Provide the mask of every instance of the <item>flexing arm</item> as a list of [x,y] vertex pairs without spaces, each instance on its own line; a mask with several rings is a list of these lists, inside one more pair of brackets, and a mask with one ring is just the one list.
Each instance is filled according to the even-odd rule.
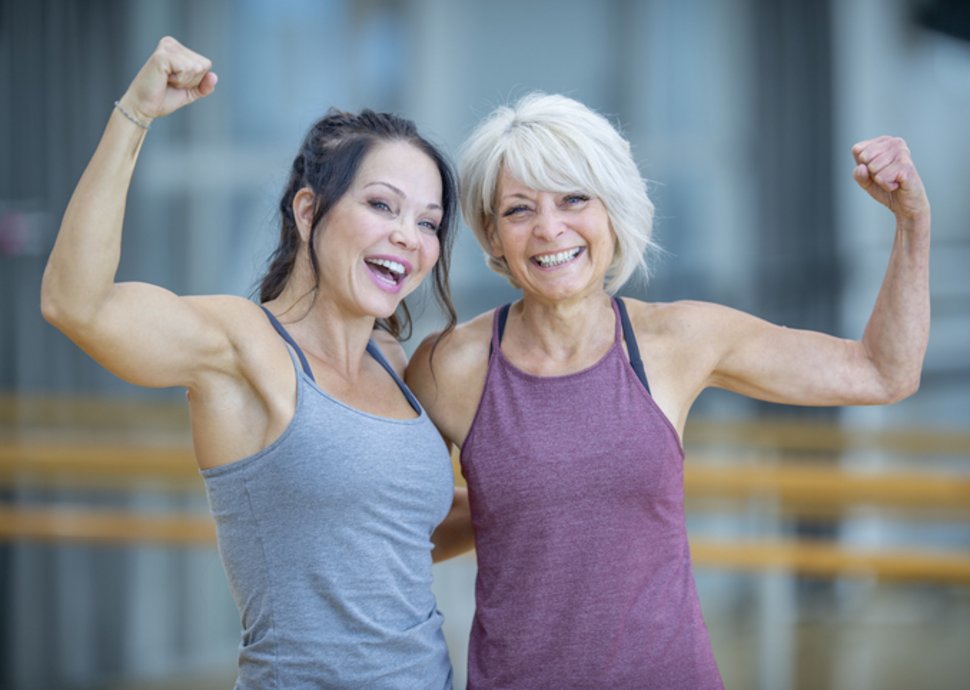
[[808,405],[882,404],[903,399],[917,390],[928,339],[930,317],[929,288],[930,207],[920,178],[903,139],[881,137],[856,144],[851,151],[857,163],[852,176],[871,196],[892,211],[896,219],[895,239],[885,278],[861,340],[846,340],[818,333],[781,328],[740,313],[721,309],[710,315],[720,333],[727,334],[709,383],[754,397],[784,403]]
[[871,196],[894,212],[896,219],[895,241],[884,281],[861,342],[890,399],[904,397],[918,390],[924,356],[928,343],[930,320],[929,267],[931,214],[929,203],[905,142],[900,139],[881,137],[855,145],[853,152],[858,164],[854,172],[855,179]]
[[41,296],[42,315],[109,370],[131,382],[152,386],[189,385],[202,356],[219,348],[220,334],[202,312],[201,300],[182,299],[159,287],[137,283],[119,284],[114,281],[120,257],[122,229],[127,194],[135,164],[147,130],[142,126],[212,92],[217,80],[208,60],[166,36],[137,75],[109,119],[103,135],[70,200],[44,274]]

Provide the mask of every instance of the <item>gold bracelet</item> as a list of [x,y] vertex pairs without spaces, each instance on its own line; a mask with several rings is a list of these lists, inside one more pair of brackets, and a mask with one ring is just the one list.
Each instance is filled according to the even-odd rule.
[[114,101],[114,107],[117,108],[122,115],[140,128],[147,130],[150,128],[150,122],[146,124],[127,111],[120,103],[120,101]]

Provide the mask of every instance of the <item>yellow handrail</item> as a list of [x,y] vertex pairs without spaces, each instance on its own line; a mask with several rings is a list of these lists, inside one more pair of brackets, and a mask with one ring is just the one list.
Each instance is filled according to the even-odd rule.
[[[948,455],[970,459],[970,433],[920,429],[867,430],[849,429],[826,423],[779,420],[733,421],[696,420],[687,427],[686,440],[685,495],[691,511],[715,502],[719,510],[727,502],[766,506],[780,514],[836,516],[864,505],[895,510],[945,512],[947,519],[970,519],[970,474],[907,470],[858,471],[836,465],[839,453],[858,450],[876,451],[904,456]],[[181,404],[0,397],[0,486],[96,487],[112,490],[149,485],[199,493],[203,486],[188,438],[187,415]],[[800,538],[744,540],[714,539],[691,537],[692,558],[697,566],[756,571],[779,569],[818,576],[866,576],[888,579],[970,584],[970,552],[889,548],[863,550],[843,543]],[[211,547],[216,533],[210,515],[180,511],[164,513],[58,505],[0,505],[0,543],[21,540],[119,545],[148,542],[179,547]]]

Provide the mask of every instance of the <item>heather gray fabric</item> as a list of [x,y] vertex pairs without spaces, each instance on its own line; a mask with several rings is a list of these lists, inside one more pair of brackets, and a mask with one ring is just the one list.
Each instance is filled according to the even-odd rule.
[[236,689],[266,690],[288,688],[451,688],[452,672],[431,586],[432,570],[430,534],[450,508],[454,484],[449,453],[438,432],[414,398],[372,345],[367,348],[389,371],[420,416],[410,421],[384,418],[358,411],[328,396],[297,364],[297,403],[294,418],[279,439],[259,453],[225,466],[202,471],[218,533],[219,550],[243,624]]

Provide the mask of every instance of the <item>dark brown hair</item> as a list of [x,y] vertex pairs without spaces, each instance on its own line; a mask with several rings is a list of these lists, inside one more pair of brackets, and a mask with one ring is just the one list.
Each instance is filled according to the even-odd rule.
[[[258,287],[260,302],[270,301],[281,293],[292,273],[301,243],[292,208],[294,196],[302,188],[309,187],[316,196],[308,247],[313,248],[319,223],[349,189],[363,160],[376,144],[399,141],[410,143],[423,152],[435,163],[441,178],[443,216],[436,233],[440,244],[440,257],[432,271],[433,292],[447,319],[446,333],[454,327],[457,317],[450,295],[448,276],[457,208],[457,186],[451,165],[436,147],[419,134],[413,122],[392,114],[363,110],[357,114],[331,109],[310,128],[292,165],[288,181],[279,204],[281,223],[279,243],[269,260],[269,266]],[[377,324],[401,341],[411,335],[412,321],[407,304],[403,299],[396,312],[386,319],[379,319]],[[315,251],[308,252],[315,281],[319,281],[319,267]]]

